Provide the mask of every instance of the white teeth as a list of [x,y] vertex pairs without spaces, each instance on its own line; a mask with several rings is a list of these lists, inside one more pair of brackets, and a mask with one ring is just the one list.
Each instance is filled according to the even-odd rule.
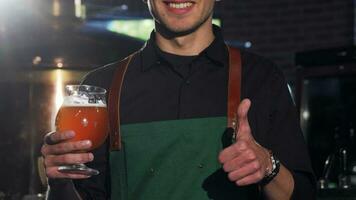
[[179,9],[184,9],[188,7],[190,7],[194,4],[190,2],[186,2],[188,3],[169,3],[169,7]]

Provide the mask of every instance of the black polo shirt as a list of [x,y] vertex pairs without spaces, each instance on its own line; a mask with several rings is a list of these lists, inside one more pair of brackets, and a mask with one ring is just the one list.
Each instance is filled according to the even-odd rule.
[[[227,110],[228,51],[219,28],[214,27],[215,40],[197,56],[180,56],[163,52],[156,46],[154,32],[146,44],[131,61],[124,80],[120,105],[121,109],[120,114],[122,124],[179,119],[226,116]],[[251,53],[242,51],[242,97],[251,99],[252,105],[248,114],[254,138],[263,146],[272,150],[285,166],[292,172],[295,182],[295,187],[293,195],[294,199],[314,199],[314,181],[307,151],[297,118],[296,111],[287,88],[282,72],[270,61]],[[89,166],[98,169],[102,173],[85,180],[75,180],[74,184],[79,193],[86,199],[108,199],[110,195],[110,179],[108,159],[108,143],[94,151],[95,160]],[[93,71],[86,76],[83,83],[100,86],[109,89],[117,63],[113,63]]]

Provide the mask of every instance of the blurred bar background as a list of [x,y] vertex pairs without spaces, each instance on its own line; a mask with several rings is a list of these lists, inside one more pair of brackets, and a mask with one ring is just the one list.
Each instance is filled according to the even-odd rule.
[[[64,85],[78,83],[87,72],[101,66],[118,60],[141,48],[153,28],[153,24],[146,5],[140,0],[0,0],[0,160],[0,199],[43,199],[46,188],[46,180],[43,173],[39,150],[45,133],[54,130],[53,120],[62,100]],[[356,199],[356,148],[355,141],[356,111],[356,80],[355,17],[356,5],[353,0],[331,0],[327,1],[311,0],[284,0],[264,1],[220,0],[216,5],[214,23],[222,27],[225,38],[229,44],[260,54],[276,62],[286,75],[293,96],[299,111],[301,123],[312,159],[312,164],[319,182],[318,199]],[[341,162],[346,157],[347,163]]]

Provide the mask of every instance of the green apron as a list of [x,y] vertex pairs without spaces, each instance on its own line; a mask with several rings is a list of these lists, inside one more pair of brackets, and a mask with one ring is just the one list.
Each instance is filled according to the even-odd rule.
[[251,197],[251,193],[258,194],[256,187],[239,187],[228,180],[225,172],[221,169],[221,165],[218,161],[218,154],[223,149],[224,133],[226,126],[226,117],[217,117],[213,118],[205,118],[152,122],[146,123],[122,125],[121,128],[123,149],[120,151],[111,151],[110,156],[111,184],[111,200],[118,200],[202,200],[206,199],[227,200],[232,199],[236,200],[255,199]]

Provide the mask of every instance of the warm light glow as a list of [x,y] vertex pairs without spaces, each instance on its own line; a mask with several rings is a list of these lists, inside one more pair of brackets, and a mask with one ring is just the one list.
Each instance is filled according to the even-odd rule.
[[81,5],[81,3],[82,5],[81,0],[75,0],[75,5]]
[[56,16],[57,17],[61,15],[61,6],[59,0],[53,0],[52,12],[53,16]]
[[78,18],[82,18],[83,15],[82,10],[83,12],[82,8],[82,4],[81,0],[75,0],[75,16]]
[[56,66],[56,67],[61,68],[64,66],[63,62],[63,58],[56,58],[55,60],[54,58],[54,62]]
[[57,67],[60,68],[64,67],[63,66],[63,63],[57,63]]
[[86,7],[84,3],[81,7],[82,11],[81,10],[82,13],[81,19],[82,17],[82,19],[86,19]]
[[42,62],[42,58],[39,56],[37,56],[33,58],[33,63],[32,61],[33,65],[37,65],[40,64],[41,60]]
[[[149,37],[151,32],[154,28],[154,21],[151,19],[130,19],[126,20],[116,20],[110,21],[107,25],[107,30],[117,33],[130,36],[141,40],[147,40]],[[213,24],[215,24],[219,26],[221,26],[221,21],[218,19],[213,19]]]
[[61,69],[57,69],[55,72],[55,91],[54,103],[55,107],[52,113],[52,120],[51,129],[54,130],[55,130],[55,118],[57,113],[63,102],[64,95],[63,92],[64,88],[63,84],[63,72]]
[[150,34],[154,27],[154,21],[150,19],[142,19],[140,20],[114,20],[108,23],[107,28],[109,31],[118,33],[126,35],[137,38],[137,39],[146,40],[149,38]]

